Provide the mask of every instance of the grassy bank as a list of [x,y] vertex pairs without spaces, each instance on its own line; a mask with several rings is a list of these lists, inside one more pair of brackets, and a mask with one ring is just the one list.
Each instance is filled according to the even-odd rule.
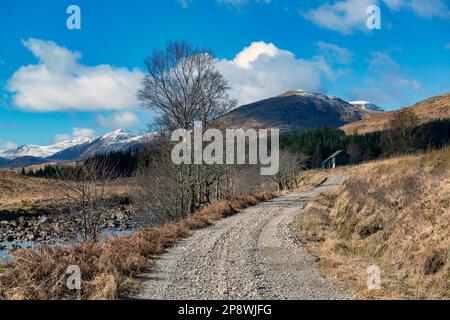
[[[450,148],[439,151],[434,151],[421,155],[405,156],[343,169],[340,171],[351,176],[344,186],[322,195],[308,205],[299,222],[299,229],[308,251],[318,258],[321,271],[332,280],[356,294],[356,298],[365,299],[389,298],[412,299],[450,299]],[[377,265],[381,268],[382,290],[367,290],[367,267],[373,264]]]
[[[54,205],[61,201],[61,184],[59,180],[46,179],[23,176],[13,171],[4,169],[0,169],[0,211],[26,211],[33,212],[39,209],[44,209],[50,205]],[[134,193],[135,181],[133,178],[121,178],[116,180],[109,182],[107,188],[108,192],[120,197],[127,197]]]
[[[56,248],[43,245],[33,249],[20,250],[13,252],[13,263],[0,265],[0,299],[114,299],[138,289],[139,284],[135,277],[143,272],[151,270],[152,264],[152,258],[163,253],[179,239],[189,236],[192,231],[212,224],[216,221],[235,214],[241,210],[276,197],[276,193],[262,192],[255,194],[235,197],[228,200],[218,201],[178,222],[168,223],[162,226],[137,230],[131,236],[111,238],[104,242],[98,243],[77,244],[67,248]],[[69,265],[79,265],[82,275],[82,288],[78,291],[68,290],[66,286],[66,271]]]

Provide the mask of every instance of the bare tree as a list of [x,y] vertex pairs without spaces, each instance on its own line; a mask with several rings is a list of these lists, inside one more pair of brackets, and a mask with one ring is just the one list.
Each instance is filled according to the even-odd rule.
[[394,113],[392,117],[387,124],[386,128],[387,130],[383,132],[381,138],[387,152],[391,154],[400,153],[407,153],[414,151],[415,145],[414,127],[419,126],[419,118],[411,109],[405,108]]
[[304,154],[300,152],[295,153],[290,151],[282,150],[280,153],[280,165],[279,170],[277,174],[270,177],[271,180],[277,184],[278,190],[290,190],[294,188],[294,187],[298,187],[297,182],[297,177],[300,171],[304,170],[306,168],[308,161],[308,157]]
[[133,195],[135,206],[135,219],[146,225],[158,225],[170,220],[177,220],[182,218],[188,213],[186,209],[189,206],[185,179],[187,167],[183,166],[177,166],[171,162],[169,149],[171,145],[163,143],[156,148],[150,163],[147,166],[139,168],[136,177],[136,189]]
[[[162,132],[169,133],[176,129],[192,130],[196,121],[201,122],[204,131],[212,127],[219,127],[219,120],[222,116],[236,105],[236,101],[227,94],[229,87],[227,82],[216,68],[216,63],[210,51],[193,47],[185,42],[177,42],[168,44],[165,50],[155,52],[145,60],[147,74],[143,82],[143,87],[138,93],[138,97],[144,107],[154,110],[158,115],[156,120],[157,128]],[[170,158],[170,147],[161,147],[160,161],[156,161],[153,166],[141,174],[141,183],[145,184],[144,174],[149,180],[159,176],[158,186],[154,185],[153,190],[162,189],[158,192],[151,194],[145,191],[140,193],[140,203],[144,201],[143,196],[147,195],[147,202],[153,203],[159,203],[159,207],[169,216],[173,216],[173,211],[178,210],[180,216],[184,216],[210,202],[217,192],[217,186],[226,174],[227,170],[224,166],[210,166],[196,164],[184,165],[172,165]],[[155,197],[161,198],[155,202]],[[173,202],[169,205],[166,201]]]
[[114,204],[113,197],[114,195],[107,183],[116,177],[116,170],[114,166],[105,164],[105,162],[97,160],[91,160],[78,165],[70,170],[65,170],[60,173],[58,187],[58,191],[62,199],[62,217],[67,224],[69,233],[74,233],[82,242],[91,241],[98,241],[98,237],[109,215],[109,213]]
[[227,93],[229,88],[228,83],[216,68],[216,64],[213,56],[210,51],[193,47],[185,42],[177,42],[169,44],[165,50],[155,52],[145,60],[147,74],[143,81],[143,87],[138,93],[138,98],[144,106],[157,112],[159,116],[157,121],[164,130],[187,129],[192,129],[195,121],[201,121],[204,128],[211,124],[236,105],[236,101],[230,98]]
[[352,141],[352,142],[349,143],[346,150],[350,157],[350,163],[352,164],[356,164],[360,162],[362,157],[362,153],[361,149],[358,144]]

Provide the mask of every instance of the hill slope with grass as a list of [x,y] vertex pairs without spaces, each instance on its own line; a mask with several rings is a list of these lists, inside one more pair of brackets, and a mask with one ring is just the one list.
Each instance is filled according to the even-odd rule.
[[[450,118],[450,93],[438,95],[422,101],[414,105],[407,108],[414,112],[423,124],[438,119],[446,119]],[[372,117],[368,118],[345,125],[340,128],[348,134],[352,134],[355,132],[362,134],[371,132],[384,130],[389,122],[398,111],[391,111],[377,114]]]
[[[336,169],[342,174],[347,174],[349,178],[344,185],[322,195],[308,205],[298,224],[300,232],[308,250],[319,259],[322,272],[348,289],[356,292],[358,298],[450,299],[450,148],[434,151],[422,155],[406,156],[383,160],[352,167]],[[366,285],[367,277],[366,268],[373,264],[381,267],[382,281],[382,289],[378,291],[368,291]]]
[[8,210],[25,209],[36,206],[40,203],[46,200],[49,194],[55,190],[56,182],[52,180],[31,178],[20,175],[13,171],[0,169],[0,212],[3,210]]

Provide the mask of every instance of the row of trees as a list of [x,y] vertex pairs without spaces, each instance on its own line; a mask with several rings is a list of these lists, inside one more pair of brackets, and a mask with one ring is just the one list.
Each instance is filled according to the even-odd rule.
[[[145,60],[147,74],[143,82],[143,87],[138,93],[138,98],[144,107],[153,110],[157,115],[155,121],[154,128],[163,134],[172,132],[177,129],[194,130],[194,122],[200,122],[204,131],[210,128],[221,128],[219,119],[238,103],[228,95],[229,84],[216,68],[216,64],[211,51],[194,47],[184,42],[170,43],[165,50],[156,51]],[[139,199],[138,203],[142,204],[141,212],[153,222],[158,222],[166,217],[177,218],[183,217],[209,203],[216,198],[225,197],[232,193],[235,187],[235,182],[232,177],[233,171],[230,167],[193,164],[174,165],[171,159],[172,144],[166,143],[159,147],[158,157],[151,160],[148,167],[140,170],[139,174],[141,187],[138,195]]]
[[126,151],[122,152],[113,152],[106,154],[99,154],[75,166],[65,165],[59,165],[49,164],[39,168],[26,170],[24,167],[21,171],[21,175],[50,179],[60,179],[61,177],[68,176],[70,171],[80,171],[80,166],[85,164],[88,166],[92,163],[101,163],[106,167],[114,167],[116,171],[115,175],[119,177],[129,177],[134,176],[138,169],[144,167],[148,162],[147,157],[151,156],[149,152],[139,151],[141,152],[133,151]]
[[407,108],[393,114],[387,125],[386,130],[379,132],[374,132],[362,135],[355,133],[351,135],[346,135],[342,130],[334,128],[321,128],[305,132],[305,131],[290,132],[281,136],[280,144],[283,149],[295,152],[302,152],[308,157],[307,168],[319,168],[322,161],[332,153],[337,150],[346,150],[350,156],[350,160],[353,164],[389,156],[404,154],[431,149],[441,148],[450,144],[450,120],[446,119],[437,120],[423,124],[419,124],[419,120],[412,111]]

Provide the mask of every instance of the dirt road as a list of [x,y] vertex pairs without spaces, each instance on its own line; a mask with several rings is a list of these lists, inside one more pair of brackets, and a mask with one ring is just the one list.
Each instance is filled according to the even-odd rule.
[[182,241],[157,260],[154,272],[145,275],[146,280],[140,293],[136,298],[143,299],[349,299],[348,294],[323,279],[316,269],[314,260],[302,248],[295,232],[293,223],[308,201],[330,187],[341,184],[346,179],[341,176],[330,176],[324,183],[310,191],[293,193],[247,209],[236,215],[220,221],[212,226],[198,231],[192,236]]

